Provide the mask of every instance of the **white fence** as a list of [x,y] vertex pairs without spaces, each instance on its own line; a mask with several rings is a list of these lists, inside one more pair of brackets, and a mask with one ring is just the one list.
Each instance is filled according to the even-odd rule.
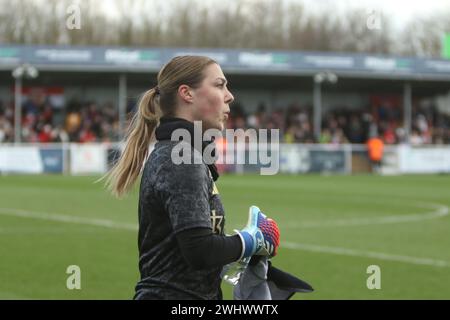
[[[301,174],[306,173],[324,173],[347,174],[372,171],[367,155],[367,148],[363,145],[281,144],[274,150],[263,150],[272,162],[269,164],[257,155],[250,161],[255,151],[262,149],[258,146],[252,146],[233,151],[235,161],[231,163],[219,164],[219,170],[237,173],[261,172],[261,168],[266,168],[271,165],[275,168],[271,173]],[[5,174],[11,173],[30,174],[54,173],[74,175],[101,174],[105,173],[120,153],[121,144],[71,144],[0,144],[0,173]],[[386,146],[381,173],[386,174],[421,173],[450,173],[450,146],[439,146],[413,147],[406,145]]]

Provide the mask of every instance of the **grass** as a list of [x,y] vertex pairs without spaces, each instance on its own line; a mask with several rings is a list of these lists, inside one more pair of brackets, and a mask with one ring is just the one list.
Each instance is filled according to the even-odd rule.
[[[294,299],[450,299],[450,217],[447,213],[450,206],[450,177],[445,175],[407,176],[348,176],[288,175],[266,176],[248,175],[240,176],[228,175],[220,178],[217,184],[226,212],[228,233],[245,225],[248,206],[255,204],[279,223],[282,243],[278,255],[272,260],[274,265],[307,281],[315,288],[315,293],[294,295]],[[117,200],[108,195],[101,185],[93,183],[98,177],[49,176],[0,176],[0,299],[131,299],[138,276],[137,232],[124,228],[109,228],[90,224],[55,221],[54,217],[71,216],[87,220],[100,219],[128,225],[137,223],[137,189],[124,200]],[[68,265],[78,265],[81,269],[81,290],[67,290],[66,285]],[[381,290],[369,290],[365,284],[369,275],[366,271],[369,265],[378,265],[381,269]],[[223,287],[225,299],[232,299],[231,287],[224,282]]]

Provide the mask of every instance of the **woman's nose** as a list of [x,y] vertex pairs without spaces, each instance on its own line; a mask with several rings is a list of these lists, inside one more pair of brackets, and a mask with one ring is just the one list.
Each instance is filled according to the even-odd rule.
[[225,102],[228,104],[232,103],[234,101],[234,97],[228,89],[227,90],[227,94]]

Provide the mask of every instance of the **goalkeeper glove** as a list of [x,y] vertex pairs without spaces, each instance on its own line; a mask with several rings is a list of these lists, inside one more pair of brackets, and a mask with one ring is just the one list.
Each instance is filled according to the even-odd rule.
[[235,230],[240,236],[243,246],[242,253],[240,259],[249,257],[253,255],[260,255],[272,257],[276,255],[279,244],[279,232],[278,227],[275,221],[267,217],[261,212],[259,208],[255,206],[251,206],[249,210],[249,217],[248,222],[244,229],[240,230]]

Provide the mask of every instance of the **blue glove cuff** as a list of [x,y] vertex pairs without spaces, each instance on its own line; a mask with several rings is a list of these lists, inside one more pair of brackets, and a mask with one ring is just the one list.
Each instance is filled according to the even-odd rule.
[[239,259],[250,257],[253,253],[254,249],[254,242],[253,238],[248,232],[244,231],[239,231],[238,234],[240,237],[242,242],[243,248],[241,256]]

